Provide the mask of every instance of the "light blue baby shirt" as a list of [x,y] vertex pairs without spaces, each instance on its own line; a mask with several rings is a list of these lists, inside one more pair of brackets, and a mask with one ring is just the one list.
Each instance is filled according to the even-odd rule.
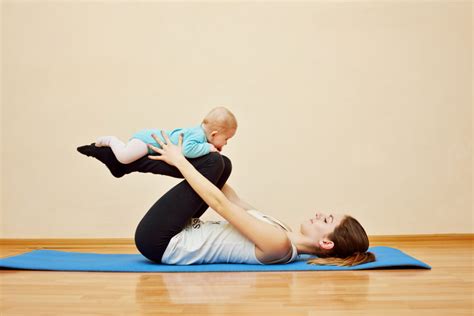
[[[179,136],[182,132],[184,134],[182,146],[183,155],[188,158],[195,158],[206,155],[210,152],[210,145],[207,140],[204,130],[201,125],[189,128],[178,128],[171,131],[165,131],[173,144],[177,144]],[[150,144],[161,149],[161,146],[155,141],[151,135],[154,134],[158,136],[163,142],[165,142],[161,134],[161,129],[144,129],[132,135],[131,139],[138,139],[148,144]],[[158,154],[150,149],[148,149],[150,154]]]

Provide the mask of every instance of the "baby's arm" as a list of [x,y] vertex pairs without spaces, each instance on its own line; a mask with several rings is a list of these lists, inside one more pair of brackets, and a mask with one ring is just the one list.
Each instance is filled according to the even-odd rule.
[[206,155],[207,154],[211,151],[211,144],[210,144],[206,142],[200,142],[194,139],[190,138],[190,139],[184,141],[183,144],[182,151],[184,156],[188,158],[195,158]]
[[181,135],[183,135],[182,150],[182,154],[187,158],[195,158],[207,155],[211,152],[221,152],[212,144],[211,144],[203,134],[201,129],[191,129],[186,132],[186,136],[183,132]]

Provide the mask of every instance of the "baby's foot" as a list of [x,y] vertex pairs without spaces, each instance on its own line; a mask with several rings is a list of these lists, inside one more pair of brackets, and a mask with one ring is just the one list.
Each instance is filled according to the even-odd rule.
[[96,139],[95,146],[98,147],[110,147],[110,143],[113,137],[114,136],[103,136]]

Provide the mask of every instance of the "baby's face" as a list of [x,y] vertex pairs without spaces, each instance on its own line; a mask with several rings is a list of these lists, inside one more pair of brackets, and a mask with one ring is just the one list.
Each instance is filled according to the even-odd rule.
[[222,151],[223,146],[227,145],[227,141],[235,135],[236,129],[222,132],[217,132],[216,134],[212,135],[210,140],[208,141],[215,146],[217,150]]

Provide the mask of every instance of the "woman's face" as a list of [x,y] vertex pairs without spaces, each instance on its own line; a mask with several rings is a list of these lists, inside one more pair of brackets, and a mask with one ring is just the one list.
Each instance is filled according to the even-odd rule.
[[315,216],[303,222],[300,227],[300,232],[304,235],[308,237],[316,243],[316,246],[321,247],[325,249],[331,249],[333,245],[332,240],[330,243],[327,236],[334,231],[334,230],[341,222],[344,219],[345,215],[341,214],[332,214],[334,213],[327,214],[317,212]]

